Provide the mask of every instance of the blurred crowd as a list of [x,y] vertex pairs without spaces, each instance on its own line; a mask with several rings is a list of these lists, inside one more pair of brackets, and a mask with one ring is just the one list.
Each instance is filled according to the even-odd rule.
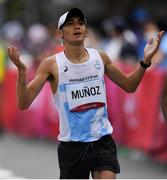
[[[99,28],[94,27],[89,24],[88,25],[89,34],[86,40],[86,47],[92,47],[101,50],[105,51],[113,61],[121,60],[126,62],[135,63],[143,58],[143,51],[145,46],[147,42],[151,37],[156,38],[157,33],[160,29],[155,21],[152,20],[150,14],[144,9],[139,8],[133,11],[132,13],[130,21],[120,15],[116,15],[104,20],[98,24]],[[0,31],[0,82],[2,82],[5,75],[5,71],[6,67],[9,68],[12,66],[8,60],[7,53],[7,47],[11,45],[17,46],[20,51],[23,61],[27,64],[28,68],[36,68],[40,62],[42,60],[46,57],[62,50],[61,44],[61,40],[56,38],[56,23],[53,25],[47,26],[39,22],[31,25],[26,29],[19,21],[14,20],[6,22],[1,28]],[[167,46],[165,45],[167,40],[167,34],[165,34],[162,40],[159,51],[154,58],[154,65],[166,69],[167,67]]]
[[[143,51],[148,39],[152,38],[156,38],[158,31],[163,30],[158,25],[151,17],[147,10],[141,8],[137,8],[132,12],[131,16],[127,21],[126,17],[116,15],[104,20],[98,24],[98,28],[88,23],[88,36],[85,42],[85,47],[92,47],[101,50],[105,51],[114,62],[118,61],[122,61],[126,63],[135,64],[139,62],[143,57]],[[9,61],[7,54],[7,47],[13,45],[19,49],[21,53],[21,57],[23,61],[27,66],[29,71],[34,72],[38,66],[41,61],[48,56],[52,55],[64,49],[63,48],[61,40],[56,38],[56,23],[48,26],[44,25],[39,22],[31,25],[26,29],[20,22],[16,20],[5,22],[0,29],[0,90],[3,86],[3,82],[5,79],[5,73],[7,69],[15,69],[14,65]],[[154,56],[152,68],[160,68],[166,71],[167,67],[167,33],[165,33],[162,40],[158,53]],[[31,79],[31,76],[28,78]]]

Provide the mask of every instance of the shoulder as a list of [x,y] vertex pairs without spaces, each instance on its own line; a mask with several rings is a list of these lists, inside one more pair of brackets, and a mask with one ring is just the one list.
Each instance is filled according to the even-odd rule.
[[39,66],[38,71],[51,72],[54,66],[55,68],[56,64],[56,57],[57,56],[53,55],[51,56],[50,56],[46,58],[43,60],[42,61]]
[[110,61],[111,63],[111,60],[107,54],[103,51],[100,51],[93,48],[87,48],[88,52],[91,52],[99,56],[100,56],[103,61],[103,62]]
[[103,51],[98,51],[99,55],[100,55],[103,62],[106,67],[107,64],[111,64],[112,62],[112,61],[107,54]]
[[56,64],[56,55],[51,55],[53,56],[50,56],[46,58],[42,61],[40,65],[44,66],[48,67],[46,66],[51,66],[55,64]]
[[54,65],[52,64],[56,63],[56,55],[51,55],[53,56],[50,56],[46,58],[42,61],[43,64],[48,65]]

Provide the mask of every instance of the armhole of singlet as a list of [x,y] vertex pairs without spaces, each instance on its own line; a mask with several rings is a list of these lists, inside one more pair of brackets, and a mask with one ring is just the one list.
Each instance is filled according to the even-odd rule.
[[99,59],[100,65],[102,68],[101,72],[104,76],[105,69],[104,71],[104,64],[102,58],[100,54],[97,50],[93,49],[91,49],[89,50],[93,52],[93,56],[96,58],[97,56],[98,61]]

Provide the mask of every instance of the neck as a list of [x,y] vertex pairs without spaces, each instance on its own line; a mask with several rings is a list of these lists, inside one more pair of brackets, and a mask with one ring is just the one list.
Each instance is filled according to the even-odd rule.
[[68,59],[69,60],[73,63],[82,63],[88,60],[88,54],[84,47],[84,45],[80,45],[82,46],[65,46],[65,48],[64,52],[66,56]]

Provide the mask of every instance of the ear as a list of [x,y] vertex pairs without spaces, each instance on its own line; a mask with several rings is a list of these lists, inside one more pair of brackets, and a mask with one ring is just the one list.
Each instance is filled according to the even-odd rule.
[[62,30],[57,30],[56,35],[58,38],[63,38],[63,34]]
[[88,29],[86,27],[85,36],[86,37],[88,37]]

